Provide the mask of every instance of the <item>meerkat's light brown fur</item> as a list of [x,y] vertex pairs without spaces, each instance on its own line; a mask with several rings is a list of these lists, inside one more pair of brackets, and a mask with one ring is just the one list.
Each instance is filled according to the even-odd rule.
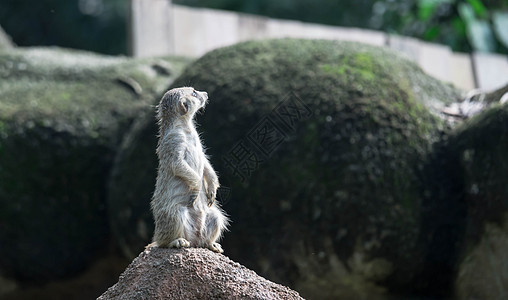
[[159,140],[157,150],[159,165],[155,189],[151,205],[155,221],[155,230],[152,244],[161,247],[205,247],[217,252],[223,253],[221,245],[217,243],[228,223],[228,219],[215,200],[217,190],[219,186],[218,177],[204,153],[201,142],[193,121],[195,113],[207,103],[208,97],[207,93],[197,91],[190,87],[170,89],[162,98],[157,108],[157,116],[159,127]]

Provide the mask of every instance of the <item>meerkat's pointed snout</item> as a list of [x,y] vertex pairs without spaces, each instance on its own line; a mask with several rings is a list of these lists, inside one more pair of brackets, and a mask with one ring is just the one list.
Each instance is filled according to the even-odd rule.
[[204,110],[204,108],[208,102],[208,93],[206,92],[199,92],[200,96],[199,94],[200,97],[198,97],[200,100],[201,101],[200,106],[201,109]]

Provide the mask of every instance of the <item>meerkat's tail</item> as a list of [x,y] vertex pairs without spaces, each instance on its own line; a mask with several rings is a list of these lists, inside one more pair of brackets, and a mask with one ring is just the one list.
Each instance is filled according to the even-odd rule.
[[209,212],[206,217],[205,224],[205,230],[204,234],[205,238],[209,243],[213,243],[221,239],[222,234],[227,228],[229,221],[221,209],[215,206],[212,206]]

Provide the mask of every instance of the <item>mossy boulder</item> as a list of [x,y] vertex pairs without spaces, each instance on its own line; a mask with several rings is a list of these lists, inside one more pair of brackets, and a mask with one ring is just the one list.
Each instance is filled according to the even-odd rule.
[[0,27],[0,49],[10,49],[14,47],[15,46],[12,42],[10,38],[5,32],[1,26]]
[[126,136],[119,149],[111,174],[107,200],[110,213],[111,227],[115,242],[127,258],[132,259],[150,242],[154,229],[154,222],[150,208],[150,203],[155,185],[158,163],[155,151],[157,143],[157,132],[154,109],[139,116]]
[[20,280],[39,281],[70,275],[80,270],[99,254],[109,249],[110,242],[106,197],[107,182],[115,154],[124,134],[138,115],[144,111],[151,110],[151,103],[173,79],[186,61],[172,58],[136,59],[102,56],[90,53],[54,48],[20,48],[0,51],[0,246],[0,269],[4,275]]
[[465,218],[462,245],[457,253],[455,291],[458,299],[505,299],[508,293],[508,220],[508,105],[496,105],[461,126],[454,135],[450,137],[449,145],[449,154],[456,158],[455,172],[462,175],[463,189],[462,195]]
[[[494,104],[478,115],[467,120],[435,144],[424,169],[422,180],[424,187],[424,209],[422,213],[421,243],[427,246],[424,250],[426,257],[418,288],[425,296],[433,298],[484,299],[503,299],[502,289],[508,284],[506,280],[508,271],[504,263],[492,263],[506,261],[508,234],[506,230],[508,211],[508,142],[508,105]],[[502,295],[497,298],[492,295]]]
[[[210,94],[210,101],[203,115],[198,116],[197,123],[212,163],[218,171],[222,187],[219,191],[219,199],[233,221],[224,241],[226,254],[271,279],[286,284],[299,291],[304,297],[352,299],[362,297],[383,297],[388,291],[404,293],[408,291],[424,258],[419,237],[421,206],[423,190],[419,176],[431,143],[438,139],[448,127],[438,114],[439,108],[458,99],[458,91],[424,74],[417,66],[388,50],[355,43],[314,40],[283,39],[242,43],[210,52],[187,67],[171,87],[191,85]],[[139,122],[144,124],[129,134],[133,147],[115,168],[138,170],[157,166],[155,155],[140,157],[135,153],[153,151],[156,146],[154,117],[152,113]],[[124,184],[116,189],[144,203],[149,202],[148,190],[153,188],[156,169],[141,172],[149,175],[137,178],[135,189]],[[136,254],[151,234],[139,235],[139,224],[150,224],[148,204],[143,204],[146,218],[133,219],[129,241],[138,240],[131,252]],[[144,193],[136,192],[142,184]]]

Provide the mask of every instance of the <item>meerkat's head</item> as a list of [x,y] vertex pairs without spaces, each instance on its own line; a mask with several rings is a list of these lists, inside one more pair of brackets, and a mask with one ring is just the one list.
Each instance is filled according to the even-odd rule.
[[208,95],[206,92],[198,91],[191,87],[182,87],[180,88],[175,88],[170,90],[165,93],[157,107],[157,117],[160,122],[176,119],[182,119],[191,120],[199,109],[204,108],[208,99]]

